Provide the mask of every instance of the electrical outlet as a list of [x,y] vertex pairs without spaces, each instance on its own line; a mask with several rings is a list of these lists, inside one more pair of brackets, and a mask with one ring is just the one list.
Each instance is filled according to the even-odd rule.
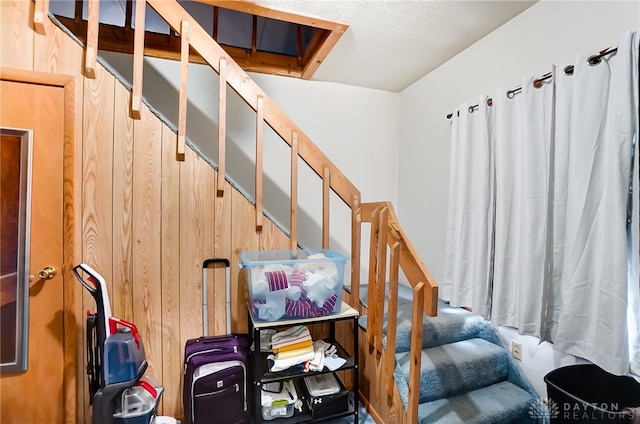
[[513,340],[511,344],[511,348],[512,354],[514,358],[520,361],[522,361],[522,355],[523,351],[522,347],[522,343]]

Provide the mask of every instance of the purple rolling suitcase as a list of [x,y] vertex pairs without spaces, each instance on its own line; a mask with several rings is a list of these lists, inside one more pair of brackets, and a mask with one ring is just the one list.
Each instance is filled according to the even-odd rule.
[[[249,340],[247,335],[230,334],[230,265],[227,259],[206,259],[203,264],[203,319],[204,337],[187,340],[185,347],[183,394],[184,422],[188,424],[243,424],[249,422],[249,404],[247,383],[249,379],[248,358]],[[207,287],[206,269],[217,263],[222,263],[226,266],[227,335],[219,336],[208,336]]]

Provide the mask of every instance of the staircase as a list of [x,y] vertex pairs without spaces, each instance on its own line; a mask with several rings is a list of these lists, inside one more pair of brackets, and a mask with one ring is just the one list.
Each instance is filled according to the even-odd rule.
[[[422,328],[422,344],[418,411],[417,416],[420,423],[466,423],[489,424],[538,422],[536,413],[541,406],[539,397],[503,344],[493,326],[482,317],[439,301],[437,317],[424,316]],[[398,296],[394,376],[404,407],[409,407],[410,351],[412,336],[412,291],[408,286],[399,285]],[[383,344],[387,346],[388,319],[385,313],[383,328]],[[364,315],[359,321],[366,329],[368,317]]]

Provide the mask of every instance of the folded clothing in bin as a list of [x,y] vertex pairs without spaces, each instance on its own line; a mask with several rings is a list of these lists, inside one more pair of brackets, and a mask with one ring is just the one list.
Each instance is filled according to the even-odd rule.
[[297,250],[241,252],[242,266],[247,269],[251,313],[254,320],[261,321],[276,321],[284,319],[306,318],[324,316],[339,312],[342,301],[342,294],[344,271],[347,257],[327,249],[318,249],[314,250]]

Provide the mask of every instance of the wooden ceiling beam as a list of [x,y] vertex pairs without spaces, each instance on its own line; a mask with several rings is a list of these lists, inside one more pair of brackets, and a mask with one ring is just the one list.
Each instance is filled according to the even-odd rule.
[[[302,69],[298,64],[297,57],[257,51],[252,58],[252,50],[227,46],[222,46],[229,55],[247,72],[256,72],[300,78]],[[98,48],[100,50],[129,54],[133,54],[133,35],[135,31],[130,31],[117,26],[100,24]],[[146,32],[144,51],[145,56],[180,61],[181,59],[179,36]],[[86,43],[87,25],[86,21],[77,22],[72,19],[63,17],[57,17],[58,20],[75,34],[81,42]],[[200,55],[192,51],[189,56],[189,63],[206,64]]]

